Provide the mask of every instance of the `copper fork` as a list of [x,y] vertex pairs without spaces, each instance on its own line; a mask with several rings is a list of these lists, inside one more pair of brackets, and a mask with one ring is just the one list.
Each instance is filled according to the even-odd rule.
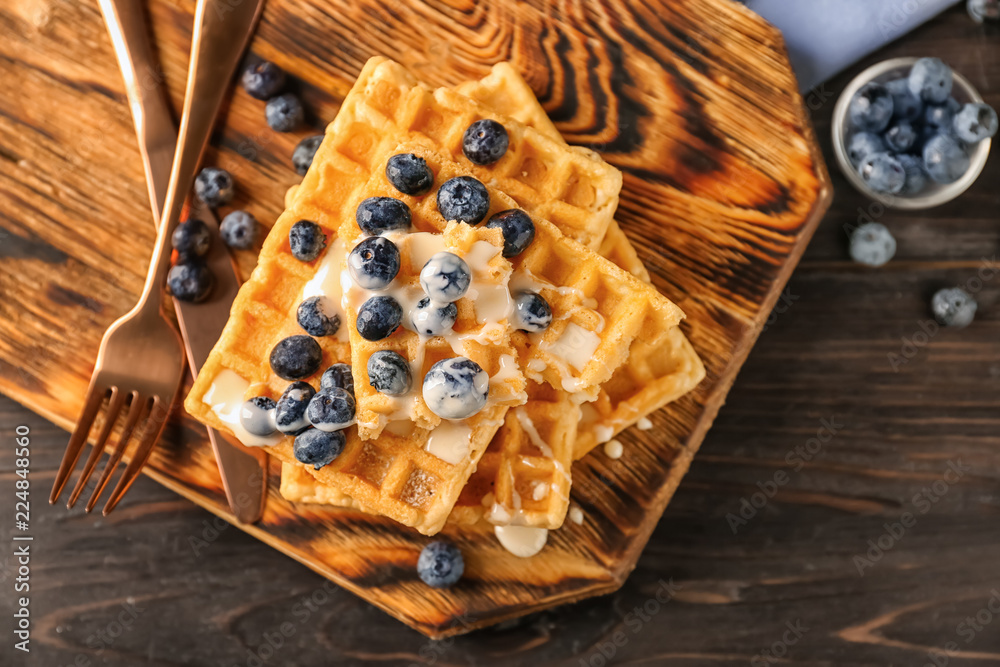
[[50,495],[50,504],[58,499],[78,461],[92,426],[106,397],[108,401],[105,419],[69,502],[71,507],[88,482],[121,411],[128,406],[122,434],[100,477],[86,510],[92,510],[135,434],[139,440],[130,460],[103,509],[105,515],[112,511],[137,477],[162,433],[178,392],[184,372],[184,350],[180,336],[166,315],[164,285],[170,262],[169,239],[180,218],[186,194],[191,189],[198,164],[226,92],[260,12],[263,0],[236,2],[228,0],[199,0],[196,9],[185,101],[163,213],[143,291],[135,307],[110,327],[104,335],[80,418],[68,444]]

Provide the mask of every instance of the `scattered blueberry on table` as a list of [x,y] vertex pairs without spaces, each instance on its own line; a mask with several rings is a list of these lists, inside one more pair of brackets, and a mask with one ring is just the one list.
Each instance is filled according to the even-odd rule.
[[381,340],[392,334],[400,325],[403,314],[402,308],[396,300],[390,296],[379,295],[369,298],[358,310],[356,325],[358,333],[365,339],[371,341]]
[[463,152],[468,159],[478,165],[487,165],[496,162],[506,153],[509,143],[508,133],[502,124],[491,119],[484,119],[472,123],[464,133],[462,145]]
[[873,222],[863,224],[856,228],[850,236],[850,255],[855,262],[873,267],[882,266],[892,259],[896,251],[896,241],[887,228],[880,223]]
[[235,192],[235,184],[232,176],[226,170],[216,167],[205,167],[198,174],[195,181],[195,193],[199,200],[213,209],[228,203],[233,199]]
[[272,349],[269,359],[271,367],[275,374],[286,380],[297,380],[310,376],[318,370],[322,360],[322,350],[316,340],[306,335],[293,335],[279,341]]
[[450,331],[456,322],[458,311],[455,303],[441,304],[433,301],[428,297],[423,297],[413,310],[411,321],[413,328],[417,333],[428,336],[444,335]]
[[531,333],[536,333],[547,329],[552,321],[552,310],[547,301],[539,294],[533,291],[526,290],[519,293],[515,297],[514,311],[511,324],[517,329]]
[[343,363],[336,363],[328,368],[321,377],[320,382],[321,389],[326,389],[338,387],[354,393],[354,381],[351,367],[347,364]]
[[408,206],[401,200],[390,197],[372,197],[364,200],[360,203],[356,211],[356,220],[360,228],[365,234],[376,235],[389,231],[403,231],[409,229],[411,225],[411,212]]
[[293,256],[302,261],[307,262],[315,260],[326,247],[326,237],[321,227],[313,221],[301,220],[292,225],[289,234],[290,249]]
[[240,423],[247,432],[257,436],[268,436],[274,433],[277,428],[275,417],[276,409],[276,403],[273,399],[266,397],[254,397],[244,402],[241,407],[239,415]]
[[314,427],[322,431],[334,431],[341,430],[353,423],[356,411],[356,403],[353,395],[345,389],[336,387],[322,389],[316,393],[310,401],[306,413],[307,419]]
[[459,256],[447,251],[442,251],[433,255],[422,268],[419,277],[421,286],[431,301],[441,304],[445,304],[456,301],[465,295],[471,283],[471,270],[468,264]]
[[937,291],[932,298],[931,309],[938,322],[945,326],[959,328],[967,326],[974,320],[978,305],[972,296],[960,288],[948,288]]
[[317,151],[322,142],[324,135],[320,134],[307,137],[301,140],[297,145],[292,154],[292,164],[296,171],[300,175],[305,175],[310,167]]
[[214,285],[214,276],[204,263],[197,261],[187,261],[176,264],[170,268],[167,277],[167,284],[172,295],[180,301],[196,303],[206,300],[209,296]]
[[208,253],[211,245],[211,236],[209,228],[201,219],[190,219],[177,225],[171,237],[173,249],[176,250],[181,261],[187,261],[202,258]]
[[433,174],[424,159],[412,154],[398,154],[393,156],[387,161],[386,176],[389,181],[396,189],[405,194],[416,196],[426,194],[430,190],[433,183]]
[[380,393],[390,396],[402,396],[408,393],[412,386],[412,377],[409,363],[398,352],[387,350],[373,352],[367,363],[367,371],[370,385]]
[[401,263],[401,257],[398,247],[390,240],[381,236],[372,236],[359,242],[348,256],[347,264],[351,276],[360,287],[371,290],[379,290],[387,288],[399,272]]
[[280,67],[271,62],[262,60],[249,66],[244,70],[241,80],[244,89],[253,97],[260,100],[266,100],[280,93],[286,83],[286,75]]
[[477,224],[484,219],[489,210],[490,200],[486,187],[477,179],[467,176],[459,176],[450,179],[440,186],[437,193],[437,209],[446,221],[457,221],[469,224]]
[[287,434],[299,434],[310,426],[306,414],[308,406],[315,394],[315,389],[308,383],[301,381],[291,382],[277,402],[275,410],[275,422],[277,430]]
[[519,209],[510,209],[496,213],[490,217],[486,225],[489,228],[501,228],[504,240],[504,248],[502,253],[505,258],[517,256],[522,252],[533,242],[535,235],[535,226],[530,217],[523,211]]
[[220,224],[220,234],[224,243],[229,247],[234,249],[245,250],[251,249],[256,242],[259,232],[259,225],[255,217],[246,211],[239,210],[231,212],[225,216]]
[[984,23],[988,22],[995,23],[1000,22],[1000,0],[968,0],[967,5],[968,12],[974,21],[978,23]]
[[318,470],[334,461],[341,453],[346,443],[346,438],[343,431],[325,431],[314,428],[309,428],[295,437],[293,448],[293,454],[298,461],[305,464],[313,465],[314,469]]
[[276,131],[283,132],[291,132],[303,123],[305,115],[303,106],[299,98],[294,93],[287,93],[268,99],[265,108],[265,113],[267,124]]
[[460,550],[449,542],[440,540],[429,543],[425,546],[418,557],[417,568],[418,575],[424,583],[435,588],[447,588],[458,582],[464,573],[464,561]]
[[422,396],[428,408],[443,419],[456,420],[465,419],[476,414],[486,405],[489,391],[489,375],[473,360],[463,357],[456,357],[441,360],[434,364],[425,375],[422,388]]
[[337,333],[341,325],[340,317],[332,308],[328,298],[324,296],[313,296],[302,301],[297,309],[297,321],[300,327],[313,337],[333,336]]

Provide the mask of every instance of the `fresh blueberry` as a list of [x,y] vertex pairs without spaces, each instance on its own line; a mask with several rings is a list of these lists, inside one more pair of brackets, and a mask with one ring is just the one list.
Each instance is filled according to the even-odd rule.
[[860,132],[853,135],[848,144],[848,156],[852,164],[857,167],[868,155],[881,152],[885,152],[888,148],[882,138],[877,134],[866,132]]
[[470,224],[477,224],[484,219],[489,210],[490,202],[489,194],[485,186],[475,178],[467,176],[461,176],[450,179],[442,184],[437,193],[437,206],[440,213],[446,221],[458,221]]
[[890,81],[885,84],[893,99],[894,118],[903,120],[914,121],[920,117],[923,110],[923,102],[919,97],[910,92],[909,87],[908,79],[903,78]]
[[253,215],[241,210],[228,213],[223,219],[220,225],[220,234],[226,245],[232,248],[244,250],[251,249],[255,243],[259,232],[259,225]]
[[357,331],[365,340],[374,341],[384,339],[393,333],[399,326],[402,319],[403,312],[401,307],[395,299],[389,296],[373,296],[362,305],[357,314]]
[[361,202],[356,211],[356,221],[363,232],[370,235],[377,235],[387,231],[408,230],[411,224],[411,213],[409,208],[403,201],[390,197],[370,197]]
[[396,245],[387,238],[380,236],[372,236],[359,242],[349,255],[347,263],[351,276],[360,287],[371,290],[381,290],[389,286],[400,270],[400,253]]
[[509,142],[508,133],[502,124],[490,119],[484,119],[472,123],[467,129],[463,136],[462,148],[465,155],[469,160],[478,165],[487,165],[496,162],[506,153]]
[[297,309],[297,321],[301,328],[311,335],[317,337],[332,336],[336,334],[341,324],[340,316],[335,311],[330,300],[324,296],[313,296],[302,301]]
[[268,397],[256,397],[246,401],[241,407],[239,417],[241,424],[246,431],[257,436],[267,436],[273,434],[277,428],[275,420],[276,402]]
[[191,219],[176,226],[172,236],[172,246],[183,260],[189,260],[203,257],[208,253],[211,243],[211,236],[210,231],[205,223],[198,219]]
[[294,335],[283,339],[277,343],[271,351],[269,359],[271,367],[275,374],[286,380],[296,380],[310,376],[318,370],[322,359],[322,350],[316,340],[306,335]]
[[380,393],[391,396],[402,396],[408,393],[412,386],[412,377],[409,363],[399,354],[393,351],[381,350],[373,353],[369,358],[367,365],[369,384]]
[[519,209],[510,209],[492,215],[486,225],[490,228],[500,228],[503,234],[504,242],[503,256],[507,258],[513,257],[524,251],[534,241],[535,227],[530,217],[523,211]]
[[886,227],[878,222],[864,223],[855,229],[850,238],[850,255],[855,262],[869,266],[878,267],[883,265],[893,258],[896,250],[896,241]]
[[550,325],[553,317],[551,308],[547,301],[538,293],[531,291],[523,291],[516,295],[514,312],[512,318],[512,323],[516,329],[531,333],[543,331]]
[[888,128],[883,134],[884,140],[889,149],[897,153],[902,153],[908,151],[914,146],[918,139],[918,132],[910,122],[905,120],[899,120]]
[[953,125],[954,117],[962,108],[960,104],[955,99],[950,97],[943,104],[929,104],[925,107],[924,114],[924,121],[925,125],[936,128],[943,131],[950,131]]
[[996,112],[990,105],[980,103],[978,104],[967,104],[954,116],[953,127],[955,135],[961,140],[969,144],[974,144],[994,136],[998,128],[998,117]]
[[215,167],[206,167],[201,170],[195,180],[195,193],[198,198],[209,207],[215,208],[228,203],[233,199],[235,192],[235,185],[232,176],[225,170]]
[[292,164],[296,171],[300,175],[305,175],[312,164],[315,155],[322,142],[324,135],[320,134],[307,137],[301,140],[297,145],[292,154]]
[[460,257],[447,251],[443,251],[435,254],[429,259],[420,272],[420,284],[431,301],[441,304],[456,301],[466,294],[471,282],[471,270],[467,263]]
[[970,167],[970,159],[965,150],[955,138],[945,134],[938,134],[927,142],[923,150],[924,167],[931,179],[939,183],[945,184],[954,182],[963,176]]
[[197,303],[205,300],[209,297],[215,282],[213,275],[206,265],[198,261],[186,261],[172,266],[168,273],[167,281],[171,294],[180,301]]
[[309,421],[316,428],[323,431],[334,431],[341,430],[354,423],[356,408],[354,396],[345,389],[337,387],[323,389],[315,394],[309,403],[306,414]]
[[977,310],[977,302],[966,292],[960,288],[947,288],[938,291],[933,296],[931,305],[933,314],[939,323],[946,326],[960,328],[967,326],[972,322]]
[[326,237],[321,227],[314,222],[307,220],[300,220],[294,223],[289,232],[290,249],[293,256],[302,261],[307,262],[315,260],[326,247]]
[[417,572],[422,581],[433,588],[447,588],[457,583],[464,573],[464,561],[460,550],[448,541],[434,541],[424,547],[419,556],[417,564]]
[[273,63],[266,61],[260,61],[247,67],[242,76],[241,83],[249,95],[260,100],[266,100],[278,94],[285,85],[286,79],[284,71]]
[[295,94],[287,93],[268,99],[265,108],[266,122],[273,130],[281,132],[290,132],[296,129],[304,120],[304,110],[301,102]]
[[893,113],[893,97],[885,86],[875,82],[870,82],[861,88],[851,100],[848,111],[850,123],[858,130],[872,132],[880,132],[886,128],[891,120]]
[[386,176],[389,181],[396,189],[405,194],[416,196],[425,194],[430,190],[433,183],[433,174],[424,159],[412,154],[398,154],[393,156],[388,160],[386,168]]
[[424,377],[422,393],[423,399],[430,410],[443,419],[456,420],[465,419],[479,412],[486,404],[489,391],[489,376],[476,362],[464,357],[457,357],[442,360],[434,364]]
[[452,329],[457,319],[457,307],[455,303],[448,303],[443,306],[427,297],[425,297],[419,301],[412,314],[412,325],[414,330],[421,334],[429,336],[443,335]]
[[982,24],[987,22],[996,23],[1000,22],[1000,0],[968,0],[967,5],[968,12],[973,20],[977,23]]
[[350,366],[344,363],[338,363],[329,367],[321,376],[320,385],[322,389],[327,389],[335,387],[343,388],[353,394],[354,392],[354,386],[352,370]]
[[951,93],[953,80],[951,69],[942,61],[936,58],[922,58],[913,65],[908,80],[910,92],[927,102],[938,105],[946,101]]
[[302,463],[312,465],[317,471],[335,460],[341,453],[346,443],[346,437],[342,431],[329,432],[317,429],[311,428],[296,436],[294,441],[293,452],[296,459]]
[[276,403],[275,412],[275,423],[277,430],[287,434],[298,434],[308,428],[309,424],[306,413],[309,404],[316,392],[310,384],[302,381],[297,381],[289,385]]
[[893,156],[888,153],[877,153],[867,156],[859,165],[858,172],[862,179],[872,191],[881,193],[896,194],[900,192],[905,184],[905,171],[899,161]]
[[927,185],[928,181],[928,176],[924,168],[922,158],[915,155],[907,154],[901,154],[896,156],[900,163],[903,167],[906,174],[905,184],[901,194],[906,195],[914,195],[923,192]]

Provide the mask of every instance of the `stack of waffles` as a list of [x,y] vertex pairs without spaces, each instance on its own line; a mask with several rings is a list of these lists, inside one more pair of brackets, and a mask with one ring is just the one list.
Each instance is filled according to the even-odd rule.
[[[235,435],[247,445],[262,446],[282,461],[281,493],[289,500],[342,506],[386,516],[431,536],[448,524],[556,528],[562,525],[569,506],[572,462],[692,389],[705,375],[700,360],[678,326],[684,313],[649,284],[649,275],[614,218],[622,182],[621,174],[590,150],[566,145],[528,86],[511,65],[499,63],[485,79],[434,91],[393,61],[375,57],[367,63],[326,135],[303,182],[288,192],[285,210],[267,237],[256,269],[235,300],[230,320],[186,400],[185,409],[202,422]],[[345,430],[346,444],[334,461],[317,469],[295,459],[292,436],[253,437],[240,426],[238,414],[242,400],[260,396],[278,398],[289,384],[274,373],[268,361],[271,349],[285,337],[302,334],[295,315],[303,298],[325,295],[344,321],[337,335],[316,338],[324,354],[319,372],[304,379],[318,387],[321,370],[335,363],[349,363],[353,370],[358,422]],[[382,340],[369,341],[357,333],[358,304],[344,262],[351,248],[363,238],[354,214],[362,200],[385,195],[403,201],[411,211],[411,230],[393,237],[402,259],[391,291],[404,306],[418,296],[420,269],[432,254],[445,249],[464,258],[472,269],[472,286],[458,302],[456,323],[446,336],[425,336],[403,326]],[[514,208],[527,212],[536,227],[534,241],[521,254],[504,258],[501,230],[444,219],[436,205],[436,188],[454,177],[475,177],[489,193],[489,215]],[[442,419],[424,403],[420,388],[425,373],[438,361],[454,357],[472,358],[489,376],[487,404],[473,416],[458,420]],[[462,152],[463,135],[473,122],[492,118],[505,127],[510,143],[502,158],[489,165],[474,164]],[[413,371],[413,388],[405,396],[385,396],[369,385],[368,358],[385,349],[402,355]],[[387,161],[402,153],[422,158],[434,176],[433,188],[417,197],[400,193],[386,178]],[[536,334],[518,330],[511,312],[511,296],[526,288],[541,294],[553,310],[551,325]],[[289,231],[300,219],[316,222],[327,237],[326,249],[315,261],[301,262],[290,253]]]

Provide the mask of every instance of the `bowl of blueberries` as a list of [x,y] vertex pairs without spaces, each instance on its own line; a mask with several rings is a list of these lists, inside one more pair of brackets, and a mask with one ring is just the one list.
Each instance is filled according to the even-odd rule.
[[882,62],[863,71],[846,87],[835,107],[832,126],[833,144],[839,165],[848,180],[860,191],[888,206],[910,210],[932,208],[960,196],[977,178],[987,162],[992,137],[998,130],[997,112],[987,105],[970,82],[937,58],[898,58]]

